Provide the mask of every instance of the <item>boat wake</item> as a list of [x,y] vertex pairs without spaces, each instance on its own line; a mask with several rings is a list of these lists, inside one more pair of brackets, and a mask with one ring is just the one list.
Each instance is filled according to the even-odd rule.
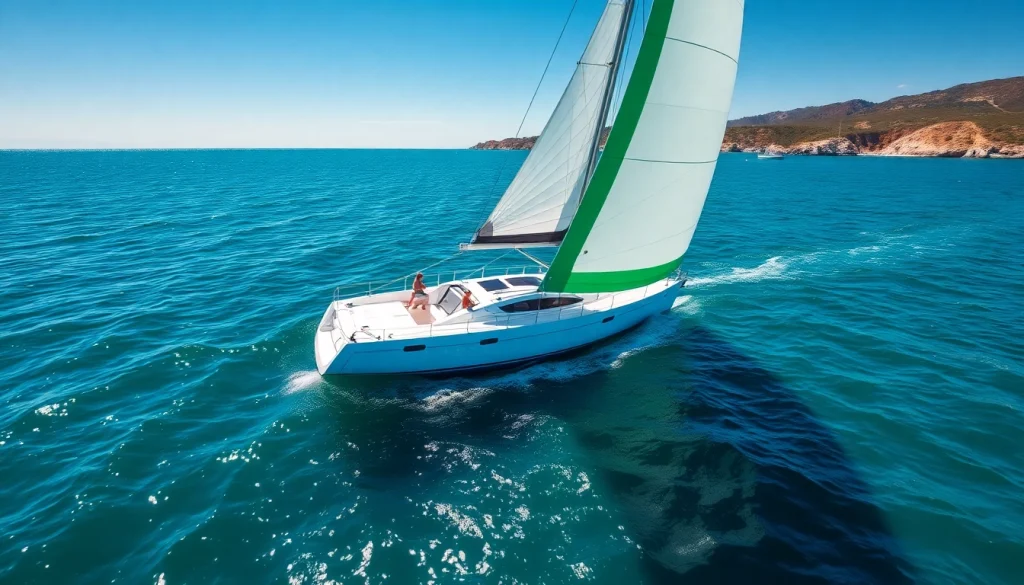
[[883,235],[875,243],[847,248],[821,250],[787,257],[781,256],[772,256],[754,268],[742,267],[731,267],[720,273],[687,279],[687,288],[705,289],[728,284],[749,283],[793,278],[802,273],[814,272],[824,265],[833,270],[837,268],[857,266],[867,263],[884,262],[891,257],[906,257],[905,251],[899,248],[908,247],[919,254],[928,247],[915,244],[911,235],[901,234],[899,235]]
[[301,371],[293,373],[288,379],[283,394],[291,394],[303,391],[315,386],[323,381],[322,376],[314,369],[309,371]]
[[687,286],[695,288],[704,288],[724,284],[729,284],[743,282],[754,282],[769,279],[783,278],[787,267],[789,263],[780,256],[770,258],[760,265],[754,268],[734,268],[728,273],[707,277],[690,278],[687,282]]

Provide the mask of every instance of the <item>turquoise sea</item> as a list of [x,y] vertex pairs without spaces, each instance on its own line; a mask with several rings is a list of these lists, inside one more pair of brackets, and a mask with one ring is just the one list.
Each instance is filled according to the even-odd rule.
[[[691,280],[674,310],[602,345],[533,367],[458,378],[322,379],[316,374],[311,339],[336,284],[391,278],[443,259],[484,220],[524,153],[460,151],[219,151],[0,152],[0,583],[307,583],[909,583],[1018,585],[1024,580],[1024,168],[1020,161],[794,157],[761,162],[748,155],[723,155],[686,266]],[[457,266],[520,265],[522,260],[490,252],[461,255]]]

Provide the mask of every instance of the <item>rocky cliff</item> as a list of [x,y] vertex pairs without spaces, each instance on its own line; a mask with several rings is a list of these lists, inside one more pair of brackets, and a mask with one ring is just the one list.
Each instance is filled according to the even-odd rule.
[[507,138],[500,140],[490,140],[476,144],[470,149],[479,150],[531,150],[536,142],[537,136],[517,138]]
[[[491,140],[479,143],[469,148],[472,150],[528,150],[532,149],[538,136],[529,136],[531,137],[511,138],[507,138],[500,140]],[[612,128],[606,127],[602,132],[600,146],[603,147]]]
[[972,158],[1024,158],[1024,145],[999,142],[989,139],[981,128],[973,122],[945,122],[906,132],[888,132],[882,135],[874,134],[858,134],[822,140],[802,142],[786,146],[770,141],[770,137],[764,137],[762,144],[756,140],[747,140],[742,144],[734,142],[723,142],[722,152],[775,153],[793,155],[816,155],[835,156],[865,154],[880,156],[906,156]]
[[729,122],[723,149],[758,152],[770,149],[793,154],[865,154],[907,156],[983,157],[1023,158],[1020,153],[1024,148],[1024,76],[965,84],[915,95],[901,96],[879,103],[857,100],[746,117]]

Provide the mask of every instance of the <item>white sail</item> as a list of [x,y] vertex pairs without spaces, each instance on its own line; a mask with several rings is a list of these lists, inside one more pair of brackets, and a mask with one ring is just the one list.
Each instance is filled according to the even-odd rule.
[[578,211],[541,287],[552,292],[608,292],[644,286],[662,279],[678,267],[694,233],[716,165],[730,107],[737,69],[743,14],[743,0],[654,0],[644,39],[609,140]]
[[606,99],[614,82],[615,66],[628,13],[625,0],[610,0],[607,5],[570,81],[546,125],[516,176],[487,220],[474,237],[473,245],[557,244],[563,237],[574,215],[587,178],[586,174],[604,116]]

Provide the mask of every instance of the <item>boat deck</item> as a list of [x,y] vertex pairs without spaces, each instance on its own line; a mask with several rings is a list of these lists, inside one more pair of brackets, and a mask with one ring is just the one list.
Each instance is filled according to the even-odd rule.
[[414,309],[406,308],[407,311],[417,325],[431,325],[436,319],[432,312],[437,309],[432,305],[428,305],[427,309],[419,308]]
[[390,301],[363,305],[359,305],[338,311],[338,319],[344,331],[356,331],[364,329],[401,329],[433,324],[439,317],[437,313],[441,310],[431,304],[426,311],[420,308],[414,309],[407,308],[405,301]]

